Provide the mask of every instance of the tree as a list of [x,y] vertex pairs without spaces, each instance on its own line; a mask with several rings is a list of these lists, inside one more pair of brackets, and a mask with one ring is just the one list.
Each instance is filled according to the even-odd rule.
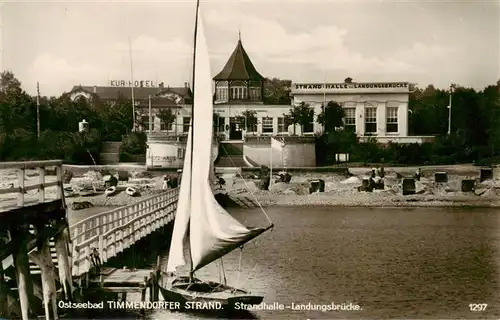
[[175,112],[172,112],[172,109],[168,108],[164,108],[166,109],[161,109],[157,112],[157,116],[164,125],[168,128],[171,124],[175,122],[176,118],[176,116]]
[[27,133],[36,133],[36,106],[34,97],[30,97],[21,87],[21,83],[11,71],[5,71],[0,74],[0,132],[12,132],[17,128],[21,128],[25,129]]
[[101,129],[104,139],[104,140],[121,141],[123,135],[127,134],[131,130],[133,122],[133,118],[132,107],[130,100],[126,99],[120,94],[115,102],[112,106],[107,107],[101,115],[103,122]]
[[296,120],[299,125],[301,125],[302,133],[304,132],[304,127],[311,124],[313,122],[314,116],[314,109],[310,107],[309,103],[302,102],[297,106],[293,108],[295,108],[295,112],[294,112]]
[[21,85],[21,83],[14,75],[11,71],[3,71],[0,75],[0,92],[1,92],[7,96],[10,95],[15,94],[19,94],[23,92]]
[[276,78],[266,78],[264,85],[264,101],[266,104],[279,105],[290,105],[291,103],[290,93],[292,81],[290,80],[284,80]]
[[213,112],[213,133],[215,136],[218,132],[220,117],[219,113]]
[[243,121],[242,123],[244,124],[246,131],[250,131],[251,132],[256,131],[256,127],[258,122],[257,113],[255,110],[245,110],[244,112],[243,110],[241,117]]
[[319,124],[323,125],[325,132],[334,132],[337,127],[343,127],[343,119],[345,115],[344,110],[341,105],[333,101],[327,103],[326,108],[322,108],[322,112],[318,115],[317,120]]
[[296,109],[297,107],[295,106],[291,108],[290,109],[288,114],[283,114],[284,116],[284,123],[287,128],[291,125],[293,126],[293,135],[297,134],[296,133],[296,124],[298,124],[298,117]]

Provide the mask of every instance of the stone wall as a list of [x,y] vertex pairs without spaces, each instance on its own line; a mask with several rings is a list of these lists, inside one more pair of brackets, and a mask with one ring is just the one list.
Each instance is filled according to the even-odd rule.
[[285,145],[282,152],[276,149],[271,149],[270,138],[265,138],[261,137],[258,139],[247,139],[243,148],[244,156],[254,162],[260,165],[271,166],[271,153],[272,155],[272,163],[273,167],[316,167],[315,148],[315,143],[313,138],[297,137],[287,137],[285,141]]

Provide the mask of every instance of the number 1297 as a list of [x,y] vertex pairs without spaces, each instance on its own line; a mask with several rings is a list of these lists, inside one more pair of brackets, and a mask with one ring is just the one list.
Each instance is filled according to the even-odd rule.
[[469,307],[470,311],[475,312],[485,311],[487,307],[487,304],[469,304]]

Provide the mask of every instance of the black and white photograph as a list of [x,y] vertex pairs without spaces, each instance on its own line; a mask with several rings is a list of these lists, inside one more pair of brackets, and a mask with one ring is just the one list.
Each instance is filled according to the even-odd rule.
[[0,320],[117,319],[199,320],[206,319],[500,319],[500,0],[0,0]]

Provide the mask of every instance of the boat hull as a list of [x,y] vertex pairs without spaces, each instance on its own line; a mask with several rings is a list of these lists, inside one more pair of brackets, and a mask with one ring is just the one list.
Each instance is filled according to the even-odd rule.
[[138,191],[134,188],[129,187],[126,189],[126,193],[130,196],[134,197],[134,196],[138,195]]
[[[179,302],[181,309],[190,309],[194,311],[203,311],[199,309],[207,311],[217,311],[219,307],[224,310],[228,310],[243,309],[237,305],[255,305],[260,304],[263,300],[263,296],[254,295],[242,289],[231,287],[227,285],[209,281],[205,282],[195,279],[194,285],[195,289],[190,289],[189,281],[189,277],[179,277],[174,280],[166,283],[160,283],[160,291],[163,297],[166,301]],[[215,291],[207,291],[206,288],[211,288]],[[198,301],[200,304],[197,306]]]
[[117,191],[117,188],[115,187],[111,187],[107,189],[104,192],[106,196],[110,196],[114,195]]

